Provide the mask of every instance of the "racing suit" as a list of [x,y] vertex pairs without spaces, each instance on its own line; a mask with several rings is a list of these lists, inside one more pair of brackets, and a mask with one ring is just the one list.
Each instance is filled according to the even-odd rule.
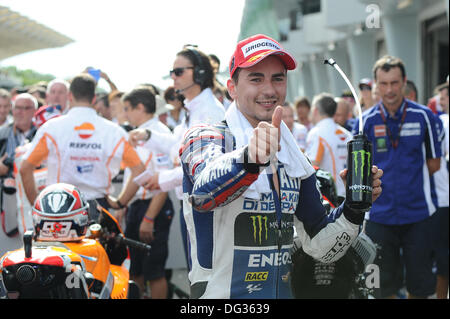
[[279,195],[275,190],[271,174],[267,174],[272,191],[258,194],[256,198],[247,197],[245,192],[258,178],[264,168],[257,164],[248,163],[247,158],[248,146],[236,148],[236,138],[231,132],[226,121],[212,126],[197,126],[187,132],[180,153],[184,173],[183,186],[184,195],[183,202],[184,216],[188,227],[191,298],[291,298],[289,279],[294,232],[294,226],[305,252],[322,262],[332,262],[342,257],[359,232],[359,225],[363,223],[364,213],[352,210],[343,203],[327,216],[326,211],[322,204],[313,168],[308,169],[308,174],[300,178],[288,176],[284,162],[278,161],[277,170],[279,181]]

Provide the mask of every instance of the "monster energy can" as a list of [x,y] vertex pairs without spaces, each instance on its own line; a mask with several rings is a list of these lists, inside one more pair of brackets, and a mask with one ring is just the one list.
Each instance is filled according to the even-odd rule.
[[355,209],[369,211],[372,205],[372,173],[371,169],[372,165],[372,143],[368,140],[366,136],[361,134],[362,135],[356,135],[347,145],[348,152],[347,165],[348,171],[346,181],[346,202],[349,207]]

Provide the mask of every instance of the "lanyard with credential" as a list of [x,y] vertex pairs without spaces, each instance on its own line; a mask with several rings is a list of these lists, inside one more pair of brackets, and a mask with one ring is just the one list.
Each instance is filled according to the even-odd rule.
[[395,140],[394,140],[391,132],[388,125],[387,124],[386,118],[384,114],[384,111],[381,106],[381,103],[378,105],[381,117],[385,125],[386,129],[386,131],[391,142],[392,146],[395,150],[398,146],[401,132],[406,116],[407,103],[404,101],[402,106],[404,106],[400,124],[397,136]]

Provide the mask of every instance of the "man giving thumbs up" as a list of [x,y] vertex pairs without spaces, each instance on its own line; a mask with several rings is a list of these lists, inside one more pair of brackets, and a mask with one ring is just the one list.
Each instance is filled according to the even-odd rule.
[[[230,78],[227,83],[229,93],[234,101],[227,110],[224,121],[211,126],[205,125],[195,127],[186,133],[180,153],[183,168],[184,214],[188,230],[191,292],[191,298],[290,298],[289,274],[294,236],[294,221],[300,244],[306,253],[323,262],[332,262],[342,257],[357,235],[365,213],[349,209],[344,203],[327,216],[317,187],[313,168],[300,150],[288,128],[281,120],[287,85],[287,71],[297,67],[294,58],[282,48],[278,42],[264,35],[257,35],[239,42],[230,62]],[[379,195],[381,171],[374,167],[373,193]]]

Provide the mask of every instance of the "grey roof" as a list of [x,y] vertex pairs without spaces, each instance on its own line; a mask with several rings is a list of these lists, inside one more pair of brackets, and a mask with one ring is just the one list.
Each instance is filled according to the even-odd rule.
[[29,18],[9,9],[8,7],[0,6],[0,60],[27,52],[41,49],[61,47],[73,42],[72,39],[53,30]]

